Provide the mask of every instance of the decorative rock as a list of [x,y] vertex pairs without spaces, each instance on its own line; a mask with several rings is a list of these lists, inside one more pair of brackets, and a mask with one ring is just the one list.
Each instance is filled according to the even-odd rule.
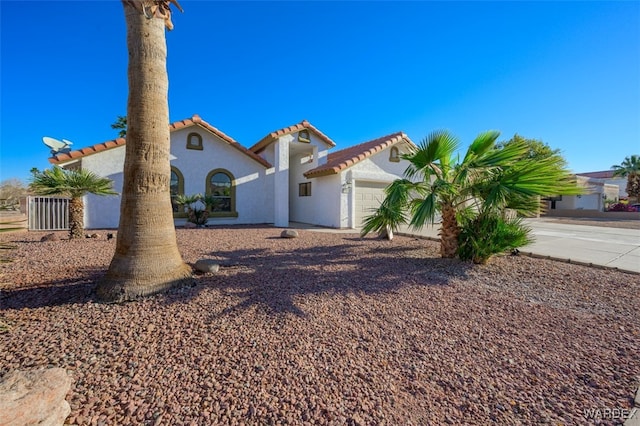
[[284,229],[281,234],[281,238],[296,238],[299,236],[297,231],[292,229]]
[[69,392],[72,380],[63,368],[52,368],[32,371],[15,371],[7,374],[0,384],[0,425],[9,426],[37,425],[42,426],[62,425],[71,412],[70,404],[65,400],[65,396]]
[[53,233],[49,233],[51,234],[47,234],[41,238],[41,242],[58,241],[59,239],[57,235]]
[[186,222],[183,226],[183,228],[189,229],[193,229],[197,228],[197,225],[191,222]]
[[218,272],[219,268],[219,265],[215,260],[211,259],[199,259],[195,264],[195,269],[198,271],[206,273],[214,273]]
[[100,238],[100,234],[94,233],[90,235],[90,238],[96,239]]

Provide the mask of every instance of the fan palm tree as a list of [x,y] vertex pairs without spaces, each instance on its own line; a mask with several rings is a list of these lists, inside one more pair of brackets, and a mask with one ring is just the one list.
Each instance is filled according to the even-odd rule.
[[56,166],[51,169],[47,169],[42,172],[34,171],[31,178],[30,189],[35,193],[39,195],[56,195],[65,196],[70,198],[69,207],[69,236],[71,239],[84,237],[84,206],[83,197],[88,194],[92,194],[101,196],[112,195],[118,195],[112,188],[113,183],[110,179],[99,176],[87,170],[66,170]]
[[613,177],[627,177],[626,193],[630,196],[638,200],[640,196],[640,155],[631,155],[624,160],[620,165],[614,165],[610,167],[614,170]]
[[192,275],[191,269],[182,259],[177,246],[170,192],[170,145],[168,95],[167,54],[165,28],[172,30],[170,2],[182,10],[175,0],[122,0],[127,28],[128,68],[129,91],[127,109],[127,126],[122,198],[116,250],[108,270],[97,289],[98,296],[104,301],[119,301],[130,300],[162,291],[190,280]]
[[386,197],[377,211],[366,219],[362,231],[363,236],[372,231],[380,231],[382,226],[394,226],[408,222],[410,226],[419,229],[428,223],[434,224],[437,212],[441,214],[441,256],[447,258],[457,257],[460,236],[462,220],[480,216],[491,218],[509,208],[525,215],[534,214],[539,208],[538,196],[548,194],[577,194],[581,193],[570,173],[563,167],[563,160],[559,155],[535,160],[528,157],[528,145],[518,142],[495,148],[499,132],[491,131],[480,134],[472,143],[461,162],[456,154],[459,147],[458,139],[446,131],[439,131],[431,134],[403,158],[410,162],[405,172],[405,179],[397,180],[385,189]]

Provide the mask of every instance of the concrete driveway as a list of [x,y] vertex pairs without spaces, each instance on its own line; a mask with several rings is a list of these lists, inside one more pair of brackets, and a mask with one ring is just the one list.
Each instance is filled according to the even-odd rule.
[[633,272],[640,273],[640,229],[630,229],[557,223],[546,221],[542,219],[528,219],[524,222],[531,227],[535,239],[534,243],[521,249],[522,252],[529,252],[533,254],[609,267]]

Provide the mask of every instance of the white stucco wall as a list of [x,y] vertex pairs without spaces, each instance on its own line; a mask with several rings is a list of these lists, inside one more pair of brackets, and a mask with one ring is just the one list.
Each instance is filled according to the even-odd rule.
[[[229,224],[279,223],[281,227],[286,215],[287,220],[338,228],[353,228],[353,215],[355,199],[353,182],[358,179],[389,183],[401,177],[408,164],[406,161],[394,162],[389,161],[389,148],[356,164],[338,174],[309,179],[303,177],[305,172],[326,163],[329,147],[314,134],[310,133],[310,143],[297,142],[297,133],[284,136],[287,142],[280,145],[278,141],[268,146],[261,155],[275,166],[269,169],[231,146],[203,128],[193,126],[171,132],[171,164],[183,174],[185,194],[206,193],[206,177],[213,169],[224,169],[234,176],[236,187],[236,204],[237,218],[209,218],[208,225]],[[120,208],[120,197],[98,197],[90,195],[86,197],[85,225],[88,229],[105,228],[117,228]],[[114,190],[121,192],[125,147],[121,146],[82,158],[82,167],[114,180]],[[203,150],[186,149],[187,136],[194,131],[203,137]],[[312,182],[312,195],[308,197],[299,197],[298,186],[301,182]],[[176,219],[177,226],[183,224],[186,219]],[[398,144],[401,153],[407,148]],[[278,210],[281,217],[277,220]]]
[[[120,195],[116,196],[108,196],[102,197],[90,194],[85,197],[85,228],[90,229],[104,229],[117,228],[119,224],[120,205],[121,199]],[[114,183],[113,187],[119,194],[122,192],[123,180],[123,169],[125,153],[125,146],[121,146],[90,155],[82,158],[82,168],[89,170],[101,176],[111,179]]]
[[[386,149],[358,163],[352,168],[355,179],[365,179],[367,174],[374,174],[372,180],[388,180],[392,181],[403,177],[404,172],[408,166],[409,162],[401,159],[397,162],[393,162],[389,160],[391,147]],[[395,145],[399,150],[400,155],[407,152],[407,148],[405,143],[400,143]],[[374,175],[379,175],[382,179],[376,179]]]
[[[324,226],[339,228],[354,228],[355,199],[354,184],[355,180],[365,180],[390,183],[396,179],[401,178],[408,164],[406,161],[394,162],[389,161],[389,149],[386,149],[360,162],[338,174],[319,177],[309,180],[303,178],[302,173],[296,173],[297,178],[295,185],[291,185],[292,196],[297,198],[297,204],[292,210],[292,220]],[[297,197],[298,192],[298,182],[312,181],[312,197]],[[304,171],[317,166],[312,165],[297,166]],[[400,151],[402,154],[404,146],[400,146]],[[298,159],[296,165],[300,164]]]
[[[310,131],[310,143],[302,143],[298,141],[298,134],[293,132],[290,147],[288,192],[289,202],[289,220],[292,221],[332,227],[339,227],[337,204],[339,200],[337,190],[331,179],[317,178],[308,179],[303,175],[308,171],[326,163],[329,150],[327,144]],[[311,196],[299,197],[299,183],[311,182]],[[331,213],[327,210],[337,210]]]
[[[355,181],[362,181],[383,182],[389,184],[395,180],[403,178],[404,172],[410,163],[402,159],[398,162],[389,161],[390,152],[390,148],[388,148],[358,163],[349,169],[341,173],[341,185],[345,185],[351,189],[348,193],[342,194],[340,212],[340,228],[355,228]],[[394,145],[399,148],[400,155],[408,151],[405,143]]]
[[618,199],[628,197],[628,193],[626,192],[626,188],[628,180],[626,177],[624,178],[611,178],[603,179],[603,180],[606,184],[613,185],[617,185],[618,187]]
[[[187,195],[206,192],[206,177],[213,169],[224,169],[233,175],[236,188],[236,204],[237,218],[209,218],[208,224],[237,224],[274,223],[273,188],[273,170],[267,170],[263,165],[220,139],[207,130],[194,126],[171,132],[171,164],[181,172],[184,178],[184,190]],[[125,147],[121,146],[82,158],[82,167],[113,180],[115,191],[122,192],[122,184]],[[91,195],[86,197],[85,226],[89,229],[118,227],[121,197],[99,197]],[[203,150],[186,149],[187,136],[192,131],[201,135],[203,140]],[[176,219],[176,224],[183,224],[186,219]]]
[[312,190],[312,196],[298,197],[298,183],[295,184],[295,190],[292,190],[291,197],[297,200],[293,203],[289,203],[292,207],[291,221],[299,222],[334,228],[341,228],[340,214],[341,196],[340,175],[330,175],[311,179],[303,179],[299,182],[311,182]]
[[[183,175],[185,184],[184,189],[187,195],[206,193],[206,179],[208,174],[215,169],[223,169],[233,174],[236,190],[236,210],[238,214],[238,218],[220,218],[210,217],[207,225],[226,224],[274,223],[272,200],[273,198],[273,175],[269,175],[263,165],[230,145],[213,134],[201,128],[192,126],[171,133],[171,165],[179,170]],[[186,149],[186,144],[188,133],[197,132],[203,139],[203,150]],[[184,219],[177,219],[176,224],[185,223]]]

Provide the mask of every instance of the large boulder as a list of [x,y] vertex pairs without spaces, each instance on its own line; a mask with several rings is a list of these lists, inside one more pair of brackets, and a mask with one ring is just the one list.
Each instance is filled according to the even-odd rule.
[[32,425],[45,426],[54,426],[62,425],[71,411],[69,403],[65,400],[66,394],[69,392],[72,380],[63,368],[51,368],[31,371],[15,371],[8,373],[0,383],[0,425],[7,426],[28,426]]

